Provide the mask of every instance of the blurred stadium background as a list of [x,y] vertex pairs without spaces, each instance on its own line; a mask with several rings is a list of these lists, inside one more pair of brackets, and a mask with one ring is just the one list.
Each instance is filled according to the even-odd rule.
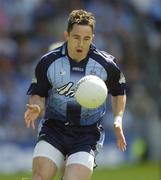
[[[96,21],[95,42],[99,48],[109,52],[118,59],[118,64],[124,72],[127,80],[128,88],[128,101],[123,123],[128,145],[127,151],[124,153],[119,152],[116,147],[115,138],[112,126],[112,115],[109,101],[107,102],[109,112],[104,122],[106,130],[106,135],[105,146],[97,158],[99,167],[94,175],[93,179],[128,180],[161,180],[161,168],[159,165],[161,162],[161,143],[160,139],[161,135],[161,0],[98,0],[14,0],[0,0],[0,163],[0,179],[4,180],[30,178],[31,168],[32,151],[36,138],[36,132],[25,128],[23,120],[23,115],[27,98],[25,94],[32,77],[33,72],[33,68],[36,62],[48,49],[49,45],[54,42],[63,41],[63,32],[66,28],[66,20],[70,11],[74,9],[82,8],[93,12],[96,17]],[[10,176],[10,175],[21,171],[27,173]]]

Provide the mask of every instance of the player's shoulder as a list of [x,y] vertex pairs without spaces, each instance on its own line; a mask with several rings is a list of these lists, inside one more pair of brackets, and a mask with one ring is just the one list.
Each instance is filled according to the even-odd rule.
[[46,65],[46,64],[48,65],[55,61],[56,60],[64,56],[65,56],[66,50],[66,45],[65,43],[56,48],[51,50],[43,55],[41,57],[38,63],[38,64],[43,65],[41,64]]
[[42,56],[41,59],[53,59],[54,60],[65,55],[66,53],[66,43],[63,44],[56,48],[51,50]]
[[101,62],[109,65],[116,66],[115,60],[117,59],[114,57],[114,56],[107,52],[102,50],[100,50],[93,45],[92,44],[90,51],[91,53],[90,54],[91,58],[97,60],[95,61],[99,61]]

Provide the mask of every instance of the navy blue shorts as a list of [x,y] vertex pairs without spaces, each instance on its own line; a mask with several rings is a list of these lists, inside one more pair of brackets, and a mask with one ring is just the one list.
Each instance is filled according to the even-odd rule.
[[96,154],[98,150],[96,145],[100,146],[100,144],[103,144],[104,138],[104,136],[102,136],[103,132],[104,132],[102,126],[98,123],[93,125],[87,126],[76,126],[66,125],[62,122],[50,119],[44,122],[39,133],[38,140],[38,141],[43,140],[44,140],[52,145],[56,148],[66,156],[67,155],[68,156],[72,154],[80,151],[84,151],[94,155],[95,157],[95,152]]

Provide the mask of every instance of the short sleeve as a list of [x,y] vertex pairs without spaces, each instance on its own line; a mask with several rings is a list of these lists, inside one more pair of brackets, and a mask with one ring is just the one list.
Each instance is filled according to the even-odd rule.
[[108,76],[106,84],[107,84],[107,89],[108,87],[109,92],[112,96],[125,95],[126,93],[126,82],[124,74],[123,74],[115,63],[113,63],[113,65],[112,63],[108,69]]
[[47,58],[43,57],[38,63],[35,69],[34,77],[33,78],[29,88],[27,92],[27,95],[38,95],[42,97],[46,97],[48,96],[48,92],[51,87],[51,86],[47,77],[48,63]]

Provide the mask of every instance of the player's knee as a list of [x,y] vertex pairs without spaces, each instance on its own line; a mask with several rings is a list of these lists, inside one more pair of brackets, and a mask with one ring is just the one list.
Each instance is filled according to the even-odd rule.
[[33,173],[33,177],[32,180],[51,180],[51,176],[50,178],[47,174],[41,173]]
[[43,175],[44,177],[43,173],[38,171],[39,170],[33,169],[32,176],[32,180],[43,180]]
[[42,175],[34,174],[33,175],[32,180],[43,180],[41,176]]
[[52,173],[48,173],[45,171],[37,170],[33,170],[33,180],[51,180],[53,175]]
[[56,166],[53,162],[53,161],[48,158],[44,157],[34,157],[33,162],[32,169],[33,179],[36,180],[51,180],[55,175],[57,170]]

